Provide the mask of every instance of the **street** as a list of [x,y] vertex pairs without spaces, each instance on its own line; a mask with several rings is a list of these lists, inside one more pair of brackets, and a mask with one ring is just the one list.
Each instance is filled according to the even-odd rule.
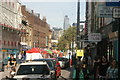
[[70,70],[68,69],[63,69],[61,74],[60,79],[65,80],[71,79],[70,78]]
[[[29,79],[35,78],[40,79],[40,78],[44,79],[54,79],[58,78],[58,80],[69,80],[72,78],[78,78],[86,80],[91,79],[95,79],[104,78],[113,80],[114,78],[118,79],[118,66],[119,66],[118,62],[120,62],[118,57],[119,53],[119,40],[120,14],[120,0],[117,0],[113,3],[112,0],[73,0],[71,3],[71,0],[52,0],[37,0],[0,0],[0,80],[7,77],[11,78],[20,79],[28,78]],[[71,68],[65,68],[70,67]]]
[[[70,69],[62,69],[61,72],[61,76],[57,79],[60,80],[68,80],[69,79],[70,80]],[[9,71],[7,70],[3,71],[5,72],[0,72],[0,80],[3,78],[4,78],[9,75]]]

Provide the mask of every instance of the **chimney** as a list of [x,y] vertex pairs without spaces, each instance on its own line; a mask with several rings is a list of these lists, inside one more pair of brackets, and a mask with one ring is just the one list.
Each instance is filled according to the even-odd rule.
[[32,14],[34,14],[34,10],[31,10]]
[[40,14],[38,12],[38,16],[40,19]]

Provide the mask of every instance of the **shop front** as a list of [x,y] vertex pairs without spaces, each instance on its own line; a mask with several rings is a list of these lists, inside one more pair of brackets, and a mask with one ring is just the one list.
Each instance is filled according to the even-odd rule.
[[112,52],[111,50],[112,54],[112,57],[118,61],[118,31],[116,31],[111,33],[110,32],[109,37],[112,47]]
[[8,59],[10,58],[10,54],[14,54],[14,57],[17,59],[19,52],[19,50],[17,49],[9,49],[5,48],[1,50],[1,54],[3,62],[3,65],[7,65]]

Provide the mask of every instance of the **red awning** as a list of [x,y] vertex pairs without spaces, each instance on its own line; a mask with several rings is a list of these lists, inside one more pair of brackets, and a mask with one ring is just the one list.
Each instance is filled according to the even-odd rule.
[[40,50],[37,48],[33,48],[27,51],[25,52],[28,53],[40,53]]

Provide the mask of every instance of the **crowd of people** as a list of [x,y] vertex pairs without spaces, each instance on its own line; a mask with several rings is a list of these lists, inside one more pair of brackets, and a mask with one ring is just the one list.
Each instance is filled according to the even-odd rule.
[[[84,59],[80,59],[83,57],[77,57],[76,59],[76,54],[73,54],[72,57],[72,66],[73,68],[71,72],[71,78],[74,80],[94,80],[92,79],[97,80],[118,80],[118,68],[117,61],[114,59],[110,59],[112,60],[108,61],[106,56],[101,56],[96,58],[92,61],[90,60],[92,60],[90,55],[87,55],[82,58]],[[11,72],[15,71],[15,67],[17,63],[16,59],[15,59],[13,54],[11,54],[9,60],[8,58],[8,63],[7,67],[14,66]],[[19,60],[20,59],[24,59],[24,57],[20,56]],[[92,77],[90,76],[93,75]],[[23,56],[25,56],[24,54]]]
[[[73,80],[77,80],[75,79],[80,80],[93,80],[94,77],[94,80],[118,80],[118,70],[117,61],[114,59],[112,59],[112,60],[108,62],[107,58],[106,56],[102,56],[94,60],[92,64],[93,64],[92,68],[89,64],[89,61],[85,61],[87,60],[83,58],[82,62],[81,59],[77,59],[76,61],[77,62],[73,64],[73,68],[74,66],[72,73],[73,73],[71,77],[72,77]],[[90,76],[93,75],[93,77]],[[93,69],[90,69],[91,68]]]

